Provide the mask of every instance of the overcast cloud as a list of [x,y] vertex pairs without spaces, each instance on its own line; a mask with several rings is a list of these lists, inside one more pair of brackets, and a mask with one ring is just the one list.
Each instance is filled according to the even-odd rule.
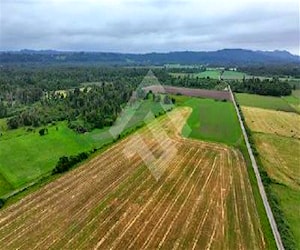
[[189,50],[197,51],[227,48],[240,48],[268,50],[281,49],[288,50],[295,54],[299,54],[299,22],[299,0],[231,0],[227,1],[215,0],[198,1],[192,0],[97,0],[0,0],[0,50],[41,49],[88,51],[137,52],[161,52]]

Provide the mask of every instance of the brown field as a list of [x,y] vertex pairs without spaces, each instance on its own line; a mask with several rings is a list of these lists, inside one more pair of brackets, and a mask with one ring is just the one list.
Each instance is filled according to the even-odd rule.
[[300,138],[300,115],[295,113],[279,111],[276,111],[264,109],[249,107],[242,107],[242,111],[244,114],[248,127],[254,132],[260,132],[280,135],[288,137]]
[[[185,139],[177,136],[191,110],[185,108],[175,110],[117,144],[105,152],[25,198],[0,212],[0,249],[7,249],[174,249],[265,249],[266,246],[244,160],[240,152],[231,148],[218,145]],[[130,153],[131,147],[143,151],[145,157],[153,163],[151,167],[152,173],[162,173],[161,177],[156,180],[138,154]],[[171,153],[177,151],[176,155],[170,159]]]
[[173,95],[179,94],[187,96],[195,97],[210,98],[220,100],[227,100],[231,101],[231,96],[229,92],[229,91],[208,90],[204,89],[198,89],[188,88],[178,87],[157,85],[153,85],[151,86],[143,88],[147,91],[153,90],[151,91],[154,93],[162,93],[175,94]]

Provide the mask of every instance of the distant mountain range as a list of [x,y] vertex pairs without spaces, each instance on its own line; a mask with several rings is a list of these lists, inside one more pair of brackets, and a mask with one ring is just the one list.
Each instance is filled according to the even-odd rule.
[[256,51],[241,49],[222,49],[222,50],[206,52],[196,52],[188,51],[161,53],[147,53],[143,54],[121,53],[93,52],[67,52],[51,50],[43,50],[39,51],[35,50],[7,51],[0,52],[0,64],[17,64],[22,63],[45,64],[97,64],[120,65],[153,65],[176,64],[198,64],[220,66],[239,66],[254,65],[277,64],[300,64],[300,57],[292,54],[287,51]]

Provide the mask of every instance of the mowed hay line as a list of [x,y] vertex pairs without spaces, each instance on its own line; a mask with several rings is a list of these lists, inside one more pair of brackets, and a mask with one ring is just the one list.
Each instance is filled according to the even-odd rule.
[[[216,144],[181,138],[179,134],[191,110],[187,108],[176,109],[125,139],[84,165],[72,171],[8,208],[0,212],[0,249],[155,249],[159,248],[166,249],[267,249],[244,160],[240,152],[234,149]],[[160,178],[156,180],[143,161],[145,157],[153,160],[152,165],[156,171],[162,171]],[[123,152],[136,146],[140,149],[144,149],[145,154],[141,156],[132,153],[128,159]],[[174,152],[174,146],[177,151],[173,158],[163,157]],[[160,136],[161,140],[157,140],[156,134],[163,135],[165,132],[169,136]]]
[[300,115],[295,113],[279,111],[275,111],[257,108],[247,107],[242,106],[242,111],[246,119],[246,123],[251,130],[255,132],[271,133],[284,136],[296,138],[300,138]]
[[263,165],[266,169],[270,177],[278,182],[298,190],[299,192],[300,190],[300,140],[296,139],[282,137],[274,135],[264,134],[254,134],[254,139],[258,149]]

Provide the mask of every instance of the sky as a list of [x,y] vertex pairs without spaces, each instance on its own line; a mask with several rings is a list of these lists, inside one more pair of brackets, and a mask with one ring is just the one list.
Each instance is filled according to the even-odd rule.
[[90,0],[0,0],[0,50],[41,49],[49,49],[73,51],[98,51],[132,53],[181,51],[209,51],[227,48],[240,48],[256,50],[287,50],[294,54],[299,54],[300,27],[299,0],[229,0],[225,1],[217,0]]

